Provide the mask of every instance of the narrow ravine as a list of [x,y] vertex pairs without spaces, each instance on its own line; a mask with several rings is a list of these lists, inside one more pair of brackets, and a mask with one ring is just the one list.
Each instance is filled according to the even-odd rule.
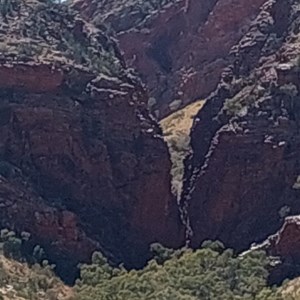
[[192,234],[192,230],[188,213],[187,207],[181,205],[181,198],[183,189],[184,169],[184,160],[192,151],[190,143],[190,134],[195,115],[201,110],[206,102],[205,100],[199,100],[176,112],[163,119],[160,123],[164,135],[164,139],[168,146],[172,164],[171,170],[172,184],[172,192],[176,198],[177,203],[181,219],[185,229],[185,240],[188,245]]

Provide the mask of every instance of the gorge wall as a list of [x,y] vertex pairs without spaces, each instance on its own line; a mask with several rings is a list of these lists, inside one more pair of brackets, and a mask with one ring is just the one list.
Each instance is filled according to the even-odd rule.
[[[79,261],[87,261],[94,250],[99,249],[114,263],[124,262],[128,267],[139,267],[145,263],[150,243],[159,242],[168,247],[178,248],[187,242],[197,248],[205,239],[218,239],[239,252],[248,249],[253,242],[261,242],[281,227],[287,214],[300,214],[297,179],[300,174],[299,151],[300,100],[299,96],[300,6],[298,0],[256,0],[251,2],[242,0],[188,1],[107,1],[77,0],[71,5],[48,4],[43,1],[26,2],[15,0],[1,16],[0,41],[0,187],[1,226],[20,231],[29,231],[37,243],[43,246],[62,274],[67,276]],[[179,100],[177,108],[200,97],[206,100],[196,116],[190,136],[192,152],[185,161],[184,184],[179,206],[171,190],[171,161],[162,131],[147,109],[149,102],[153,111],[160,110],[160,118],[170,112],[170,103]],[[282,256],[288,255],[282,250],[275,252]],[[136,72],[126,67],[135,67]]]
[[156,100],[150,104],[153,111],[159,112],[159,119],[170,113],[170,103],[177,101],[183,105],[208,96],[216,87],[223,69],[228,63],[227,56],[232,46],[236,44],[246,31],[250,23],[254,19],[265,0],[248,1],[244,0],[195,0],[163,1],[130,1],[125,5],[113,4],[114,1],[76,0],[75,5],[87,18],[97,24],[98,21],[109,23],[116,32],[116,36],[121,50],[124,54],[127,65],[136,69],[149,90],[150,96]]
[[299,56],[299,5],[297,1],[278,1],[266,1],[257,18],[250,27],[248,32],[232,50],[230,56],[231,64],[224,70],[222,79],[217,89],[208,99],[206,104],[196,117],[191,137],[193,153],[186,162],[186,179],[184,192],[181,205],[186,208],[193,232],[190,238],[193,246],[198,247],[206,238],[222,240],[228,246],[240,251],[247,249],[251,243],[261,241],[281,227],[285,214],[298,214],[300,209],[299,204],[299,195],[295,189],[295,184],[299,171],[299,66],[298,62]]
[[269,1],[176,1],[172,3],[168,1],[132,1],[120,8],[109,1],[76,0],[74,5],[87,18],[97,25],[101,21],[109,25],[114,31],[127,65],[136,69],[149,90],[151,109],[160,111],[159,118],[169,113],[175,100],[177,109],[183,104],[206,97],[206,103],[195,118],[191,139],[192,152],[185,164],[185,182],[180,204],[181,218],[186,227],[186,235],[192,246],[198,247],[204,239],[220,239],[226,245],[240,251],[247,249],[251,243],[261,241],[280,228],[284,219],[282,211],[292,214],[299,213],[300,208],[297,194],[293,187],[299,172],[299,91],[299,49],[299,5],[298,1],[273,0]]
[[80,261],[87,261],[95,249],[99,249],[115,262],[123,262],[130,266],[138,266],[144,263],[150,243],[159,241],[175,248],[184,244],[183,230],[170,187],[170,161],[167,147],[162,138],[160,128],[147,112],[145,104],[147,96],[138,79],[123,67],[124,63],[120,58],[115,43],[103,32],[82,20],[76,12],[64,5],[46,3],[42,1],[31,3],[15,1],[1,21],[0,44],[0,117],[0,185],[1,225],[19,232],[26,231],[30,232],[35,241],[45,248],[47,254],[67,276],[72,275],[72,268]]

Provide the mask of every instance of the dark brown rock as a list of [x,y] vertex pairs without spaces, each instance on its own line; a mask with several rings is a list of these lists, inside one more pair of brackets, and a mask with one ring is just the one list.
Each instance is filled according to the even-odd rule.
[[[141,4],[134,3],[125,7],[130,11],[114,8],[113,1],[100,2],[88,0],[79,0],[74,3],[87,18],[96,22],[102,16],[103,21],[112,24],[116,31],[120,47],[124,54],[127,64],[137,69],[150,91],[150,95],[156,99],[162,117],[169,113],[168,103],[181,98],[183,105],[208,96],[215,88],[219,81],[222,70],[226,65],[229,51],[233,45],[237,43],[249,26],[250,22],[256,16],[265,0],[246,1],[218,0],[182,0],[167,4],[163,7],[151,10],[147,15],[146,21],[141,22],[138,14],[130,13],[138,9]],[[129,26],[119,29],[120,19],[125,20]],[[122,3],[118,2],[118,6],[122,8]]]
[[267,246],[266,248],[269,254],[273,256],[277,256],[284,259],[292,261],[298,264],[300,260],[300,220],[299,216],[291,216],[286,218],[284,223],[280,230],[276,234],[269,237],[265,243]]
[[263,250],[272,258],[272,262],[270,270],[270,276],[269,280],[271,284],[281,284],[284,280],[299,277],[300,273],[299,263],[300,261],[300,253],[299,249],[300,243],[300,223],[299,214],[294,216],[286,217],[281,228],[274,234],[270,236],[263,242],[259,244],[254,244],[249,251],[259,250]]
[[[168,104],[179,97],[185,103],[207,95],[218,85],[196,117],[191,135],[192,154],[186,162],[185,183],[179,210],[170,189],[170,158],[159,127],[146,110],[148,96],[139,80],[129,71],[124,69],[124,63],[115,42],[96,18],[99,11],[95,1],[77,1],[75,6],[87,9],[82,13],[99,25],[99,30],[84,21],[72,10],[64,6],[49,5],[52,17],[48,16],[47,31],[31,32],[32,28],[42,26],[45,15],[38,8],[34,15],[28,14],[24,5],[17,11],[12,11],[0,29],[0,46],[10,48],[0,54],[0,159],[6,167],[1,172],[0,194],[6,206],[1,219],[2,225],[21,231],[26,230],[59,261],[62,256],[72,255],[75,262],[86,259],[94,249],[100,249],[115,262],[124,262],[128,266],[141,266],[145,261],[150,243],[159,242],[169,247],[180,247],[187,237],[192,246],[198,247],[204,239],[218,239],[239,251],[246,250],[253,241],[261,241],[281,226],[283,220],[280,211],[286,205],[292,213],[300,213],[298,196],[293,187],[299,173],[300,141],[299,73],[297,59],[299,55],[298,12],[292,1],[233,1],[229,0],[209,1],[190,1],[173,2],[155,10],[145,19],[131,7],[129,19],[120,25],[117,35],[128,65],[136,67],[149,87],[150,94],[159,100],[159,107],[165,115],[168,111]],[[113,6],[103,10],[103,20],[115,24],[121,13],[111,14]],[[19,22],[28,26],[23,31],[19,31]],[[18,180],[9,172],[18,169]],[[11,209],[9,202],[16,203]]]
[[[250,28],[248,33],[231,52],[232,65],[228,68],[232,71],[232,79],[228,82],[221,82],[216,92],[209,97],[204,107],[196,117],[191,137],[192,141],[193,154],[186,164],[186,175],[187,179],[181,205],[187,209],[189,221],[193,231],[191,238],[192,245],[198,247],[204,239],[219,239],[229,246],[239,251],[247,249],[253,241],[261,241],[281,226],[282,222],[279,211],[282,207],[287,206],[291,209],[290,213],[298,213],[300,209],[299,203],[293,189],[293,185],[299,173],[298,163],[300,138],[299,133],[299,112],[297,87],[292,88],[285,84],[293,84],[298,76],[297,72],[290,71],[289,76],[285,76],[285,81],[279,79],[277,67],[281,64],[280,57],[293,65],[299,53],[295,46],[296,40],[284,39],[290,35],[298,12],[291,10],[290,2],[278,1],[267,1],[262,11]],[[279,11],[286,16],[292,14],[284,22],[278,18]],[[277,46],[268,47],[271,43],[276,42]]]
[[[107,35],[81,20],[78,15],[64,5],[47,4],[38,1],[30,8],[22,4],[18,11],[11,13],[7,30],[12,51],[3,53],[3,61],[0,65],[0,159],[4,165],[0,188],[0,193],[6,209],[1,209],[1,225],[18,231],[27,230],[47,251],[50,258],[59,263],[71,255],[73,264],[88,258],[93,250],[100,249],[115,262],[121,261],[130,266],[138,266],[144,263],[151,242],[162,242],[171,247],[177,247],[184,243],[182,228],[177,210],[177,205],[170,191],[170,161],[167,147],[163,140],[157,123],[151,119],[145,107],[147,96],[138,80],[123,68],[115,49],[115,44]],[[45,16],[42,12],[46,13],[48,35],[44,37],[30,31],[19,31],[19,23],[38,22],[42,25]],[[25,56],[28,39],[50,49]],[[15,182],[10,183],[10,169],[19,171],[23,183],[21,187]],[[112,60],[105,68],[102,56]],[[40,6],[48,9],[40,11]],[[11,58],[12,53],[16,53],[15,58]],[[66,42],[69,37],[72,42]]]

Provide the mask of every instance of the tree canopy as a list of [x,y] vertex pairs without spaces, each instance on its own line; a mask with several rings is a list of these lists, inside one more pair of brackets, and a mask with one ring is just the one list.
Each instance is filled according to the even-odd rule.
[[157,244],[153,247],[155,254],[154,259],[150,260],[144,269],[127,271],[122,267],[115,268],[110,266],[106,258],[100,253],[94,253],[91,265],[81,265],[81,279],[77,282],[76,289],[80,300],[130,300],[206,300],[278,300],[282,299],[276,290],[267,286],[267,282],[269,261],[265,253],[260,251],[251,252],[241,257],[235,256],[232,250],[223,248],[222,244],[209,242],[204,244],[201,249],[194,251],[190,249],[173,250],[165,248]]

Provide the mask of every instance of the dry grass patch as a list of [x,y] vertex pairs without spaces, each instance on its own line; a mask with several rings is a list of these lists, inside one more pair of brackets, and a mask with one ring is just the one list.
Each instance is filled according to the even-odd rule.
[[177,197],[179,199],[182,189],[184,170],[184,160],[190,151],[190,132],[193,124],[193,120],[195,116],[204,105],[206,101],[204,100],[199,100],[170,115],[164,119],[159,122],[161,126],[163,131],[165,140],[168,145],[171,157],[172,165],[171,176],[172,174],[172,191]]

